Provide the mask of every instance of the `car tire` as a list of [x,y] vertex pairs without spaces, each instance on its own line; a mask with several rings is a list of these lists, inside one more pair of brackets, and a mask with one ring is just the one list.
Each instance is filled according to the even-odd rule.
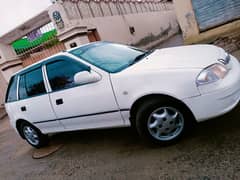
[[38,129],[29,123],[25,122],[23,122],[20,127],[21,132],[26,141],[32,146],[36,148],[40,148],[45,146],[48,145],[49,140],[47,135],[42,134],[39,129]]
[[138,110],[136,116],[136,128],[139,135],[145,140],[152,143],[164,145],[168,145],[173,143],[181,138],[185,133],[188,130],[195,124],[194,118],[191,112],[184,104],[169,98],[164,97],[160,99],[154,99],[144,102]]

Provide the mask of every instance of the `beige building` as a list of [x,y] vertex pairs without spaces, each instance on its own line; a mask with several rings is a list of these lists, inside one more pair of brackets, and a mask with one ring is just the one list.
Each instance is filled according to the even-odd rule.
[[[179,28],[172,1],[163,0],[107,0],[52,0],[53,4],[48,9],[6,34],[0,37],[0,106],[4,101],[4,96],[6,89],[6,85],[12,73],[28,65],[51,55],[59,51],[97,40],[103,40],[127,44],[145,48],[150,48],[169,38],[173,35],[179,32]],[[52,47],[41,45],[41,47],[35,47],[19,54],[15,52],[12,46],[13,42],[39,29],[50,22],[53,23],[57,31],[56,40],[53,41],[59,43]]]
[[3,104],[5,99],[5,91],[7,87],[7,82],[3,76],[4,75],[0,74],[0,89],[1,87],[0,94],[0,104],[1,102],[0,107],[4,105]]
[[134,45],[145,48],[151,47],[178,32],[178,25],[172,3],[165,2],[158,0],[148,0],[143,1],[133,0],[120,0],[118,1],[114,0],[90,1],[76,0],[72,1],[68,0],[61,0],[52,5],[49,9],[49,15],[57,30],[59,39],[64,42],[67,48],[68,48],[75,43],[78,45],[96,40],[105,40]]

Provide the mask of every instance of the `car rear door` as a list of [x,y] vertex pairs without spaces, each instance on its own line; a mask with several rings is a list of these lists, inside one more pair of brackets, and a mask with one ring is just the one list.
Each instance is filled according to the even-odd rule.
[[53,106],[57,116],[60,122],[69,130],[86,129],[107,127],[120,126],[124,124],[117,104],[115,100],[114,94],[112,89],[108,73],[101,74],[101,80],[97,82],[88,84],[80,85],[76,85],[74,82],[74,75],[82,71],[89,71],[89,67],[84,64],[69,57],[60,57],[53,61],[46,64],[46,72],[51,90],[50,97]]
[[18,101],[14,102],[11,107],[16,115],[17,119],[23,119],[29,121],[37,127],[44,133],[60,131],[64,129],[62,125],[56,120],[56,116],[54,112],[44,83],[44,79],[41,66],[39,66],[21,74],[18,77]]

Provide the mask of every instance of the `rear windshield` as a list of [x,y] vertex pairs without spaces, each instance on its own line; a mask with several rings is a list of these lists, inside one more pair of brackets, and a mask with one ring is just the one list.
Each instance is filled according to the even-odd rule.
[[16,101],[17,99],[17,76],[15,76],[11,78],[9,84],[6,95],[5,103],[6,101],[6,103]]

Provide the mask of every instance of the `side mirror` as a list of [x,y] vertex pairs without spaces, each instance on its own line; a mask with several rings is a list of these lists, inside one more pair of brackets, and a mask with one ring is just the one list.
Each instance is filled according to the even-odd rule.
[[100,80],[101,80],[101,76],[97,73],[93,71],[87,72],[89,71],[81,71],[83,72],[76,73],[74,76],[74,82],[76,85],[80,85],[92,83],[96,82]]

